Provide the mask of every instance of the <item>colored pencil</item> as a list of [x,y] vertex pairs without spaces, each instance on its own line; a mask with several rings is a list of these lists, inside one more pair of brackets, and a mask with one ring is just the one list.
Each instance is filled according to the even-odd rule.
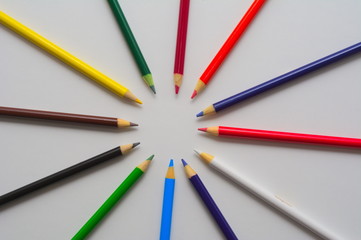
[[337,52],[315,61],[301,67],[270,80],[239,93],[218,102],[217,102],[206,108],[195,116],[199,117],[218,112],[231,106],[242,101],[274,88],[297,78],[319,69],[330,64],[357,53],[361,51],[361,42],[346,48]]
[[173,201],[174,196],[175,180],[174,167],[173,160],[170,160],[169,166],[166,174],[164,186],[163,204],[162,211],[161,225],[160,234],[160,240],[168,240],[170,239],[171,231],[172,217]]
[[188,165],[186,161],[182,159],[182,162],[187,176],[206,206],[213,217],[217,223],[227,240],[233,240],[238,239],[237,237],[230,226],[213,199],[209,193],[205,186],[196,172]]
[[82,61],[61,48],[40,35],[4,13],[0,11],[0,23],[12,30],[34,44],[43,49],[57,58],[75,69],[109,90],[118,95],[129,99],[141,104],[142,102],[128,89],[87,64]]
[[178,26],[177,39],[175,56],[174,71],[174,75],[175,93],[178,94],[182,82],[184,70],[184,65],[186,46],[187,33],[188,23],[189,10],[190,4],[190,0],[180,0],[179,14],[178,21]]
[[332,233],[328,230],[319,225],[307,216],[303,214],[296,208],[280,197],[262,188],[256,184],[252,182],[218,159],[210,154],[195,150],[195,151],[204,161],[208,165],[215,169],[222,174],[258,198],[296,222],[305,227],[315,234],[324,239],[342,239],[337,237]]
[[125,16],[118,2],[118,0],[108,0],[108,2],[113,13],[115,17],[121,31],[131,51],[138,68],[142,75],[142,77],[145,82],[153,92],[155,94],[156,92],[154,84],[152,75],[137,42],[127,21]]
[[121,128],[125,127],[138,126],[138,124],[127,121],[123,119],[108,117],[88,115],[76,114],[59,112],[55,112],[39,110],[27,109],[7,107],[0,106],[0,115],[12,116],[21,117],[41,119],[62,121],[69,122],[82,123],[99,125],[110,126]]
[[221,65],[240,38],[250,24],[265,2],[267,0],[255,0],[250,7],[231,34],[211,62],[198,80],[191,97],[193,99],[200,91],[204,89],[207,84],[211,81],[212,77]]
[[331,136],[318,135],[297,133],[272,131],[252,129],[240,128],[229,127],[221,126],[214,126],[216,127],[200,128],[197,130],[206,132],[216,136],[229,136],[243,138],[261,139],[270,140],[275,140],[293,142],[320,144],[341,146],[361,148],[361,139]]
[[116,157],[123,155],[141,143],[134,143],[130,144],[119,146],[103,153],[74,165],[60,171],[38,180],[15,190],[1,196],[0,197],[0,205],[2,205],[30,193],[66,178],[71,176],[77,173],[85,170],[107,161]]
[[152,155],[146,160],[139,164],[128,176],[120,185],[92,216],[75,235],[71,240],[78,240],[85,239],[88,235],[96,226],[107,214],[125,194],[137,181],[143,174],[148,168],[150,163],[154,156]]

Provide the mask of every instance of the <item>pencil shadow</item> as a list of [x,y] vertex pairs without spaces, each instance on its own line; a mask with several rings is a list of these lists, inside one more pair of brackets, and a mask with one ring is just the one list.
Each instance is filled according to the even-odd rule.
[[30,47],[38,49],[40,54],[42,54],[47,57],[60,64],[66,68],[70,70],[75,74],[77,75],[77,77],[85,80],[94,86],[94,87],[99,89],[105,93],[111,96],[118,101],[120,99],[122,99],[122,102],[128,105],[136,106],[141,108],[140,104],[138,104],[130,100],[128,100],[123,97],[121,97],[107,89],[101,86],[97,83],[78,71],[73,68],[46,51],[34,44],[29,41],[23,37],[19,35],[5,27],[1,25],[0,26],[0,30],[3,31],[7,32],[12,35],[15,36],[22,41],[22,42]]
[[202,137],[207,138],[211,138],[219,142],[224,142],[234,144],[257,145],[263,147],[269,147],[286,148],[284,147],[295,149],[305,149],[315,151],[341,152],[351,154],[361,155],[361,148],[348,147],[327,145],[309,144],[307,143],[280,141],[264,139],[259,140],[248,138],[224,137],[217,137],[207,134],[201,134]]
[[55,189],[71,183],[72,182],[85,177],[103,169],[108,168],[116,164],[120,161],[125,157],[129,157],[129,155],[131,155],[134,150],[124,155],[126,156],[120,156],[116,157],[98,165],[75,174],[59,181],[51,184],[45,187],[25,195],[7,203],[1,206],[0,207],[0,212],[5,211],[14,207],[19,204],[21,204],[33,198],[39,197],[40,195],[45,194]]
[[64,128],[74,129],[78,130],[91,131],[108,132],[113,133],[128,132],[133,131],[137,129],[137,127],[129,127],[121,128],[109,126],[105,126],[92,124],[88,124],[68,122],[55,120],[49,120],[39,119],[27,118],[8,116],[0,116],[0,121],[5,122],[19,124],[27,124],[47,127]]
[[[305,81],[309,81],[318,76],[328,71],[333,68],[337,68],[343,65],[346,65],[356,59],[360,58],[361,54],[359,53],[341,60],[323,68],[311,73],[307,74],[303,76],[274,88],[266,91],[255,96],[240,102],[219,112],[216,114],[206,115],[197,119],[200,121],[202,121],[216,118],[240,109],[246,106],[251,105],[257,102],[265,99],[271,95],[276,94],[289,88],[295,87]],[[245,91],[245,89],[241,91]]]

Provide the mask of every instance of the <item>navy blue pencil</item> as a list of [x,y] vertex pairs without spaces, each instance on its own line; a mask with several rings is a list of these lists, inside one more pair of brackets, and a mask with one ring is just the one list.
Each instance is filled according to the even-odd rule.
[[182,161],[186,174],[193,186],[196,190],[201,198],[220,228],[227,240],[235,240],[239,239],[237,237],[223,215],[213,199],[209,193],[201,180],[196,172],[188,165],[186,161],[182,159]]
[[281,85],[297,78],[319,69],[330,64],[357,53],[361,51],[361,42],[351,46],[332,54],[310,63],[294,70],[277,77],[258,85],[220,101],[215,103],[210,106],[206,108],[195,116],[199,117],[218,112],[235,104],[242,101],[257,95],[271,89]]

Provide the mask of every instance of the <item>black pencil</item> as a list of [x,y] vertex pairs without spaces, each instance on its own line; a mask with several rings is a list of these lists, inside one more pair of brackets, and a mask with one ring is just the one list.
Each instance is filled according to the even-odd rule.
[[100,154],[91,158],[69,167],[60,171],[38,180],[15,190],[0,196],[0,205],[2,205],[25,195],[63,179],[82,171],[104,162],[118,156],[123,155],[127,152],[135,147],[141,143],[134,143],[132,144],[122,145]]

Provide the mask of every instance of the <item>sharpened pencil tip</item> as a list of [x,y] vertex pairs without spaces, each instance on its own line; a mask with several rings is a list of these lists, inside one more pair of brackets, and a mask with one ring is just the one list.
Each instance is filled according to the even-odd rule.
[[196,154],[199,155],[202,153],[198,150],[194,149],[193,149]]
[[191,99],[192,99],[196,98],[194,97],[197,96],[197,91],[195,89],[192,94]]
[[204,111],[200,112],[197,114],[196,113],[196,117],[202,117],[204,115],[203,112]]
[[174,165],[173,159],[171,159],[169,165],[169,167],[173,167]]
[[130,121],[130,126],[140,126],[138,124],[131,122]]
[[138,98],[134,101],[140,104],[143,104],[143,102],[139,99]]
[[179,88],[180,90],[179,86],[175,85],[175,93],[178,94],[179,92]]
[[199,132],[200,131],[206,132],[207,130],[207,128],[198,128]]
[[184,167],[187,165],[188,165],[187,162],[183,159],[181,159],[182,163]]
[[153,159],[155,155],[154,154],[152,155],[145,160],[153,160]]
[[135,144],[134,142],[132,148],[134,148],[140,144],[140,142],[136,142]]
[[154,85],[150,86],[149,86],[153,92],[155,95],[156,93],[156,91]]

